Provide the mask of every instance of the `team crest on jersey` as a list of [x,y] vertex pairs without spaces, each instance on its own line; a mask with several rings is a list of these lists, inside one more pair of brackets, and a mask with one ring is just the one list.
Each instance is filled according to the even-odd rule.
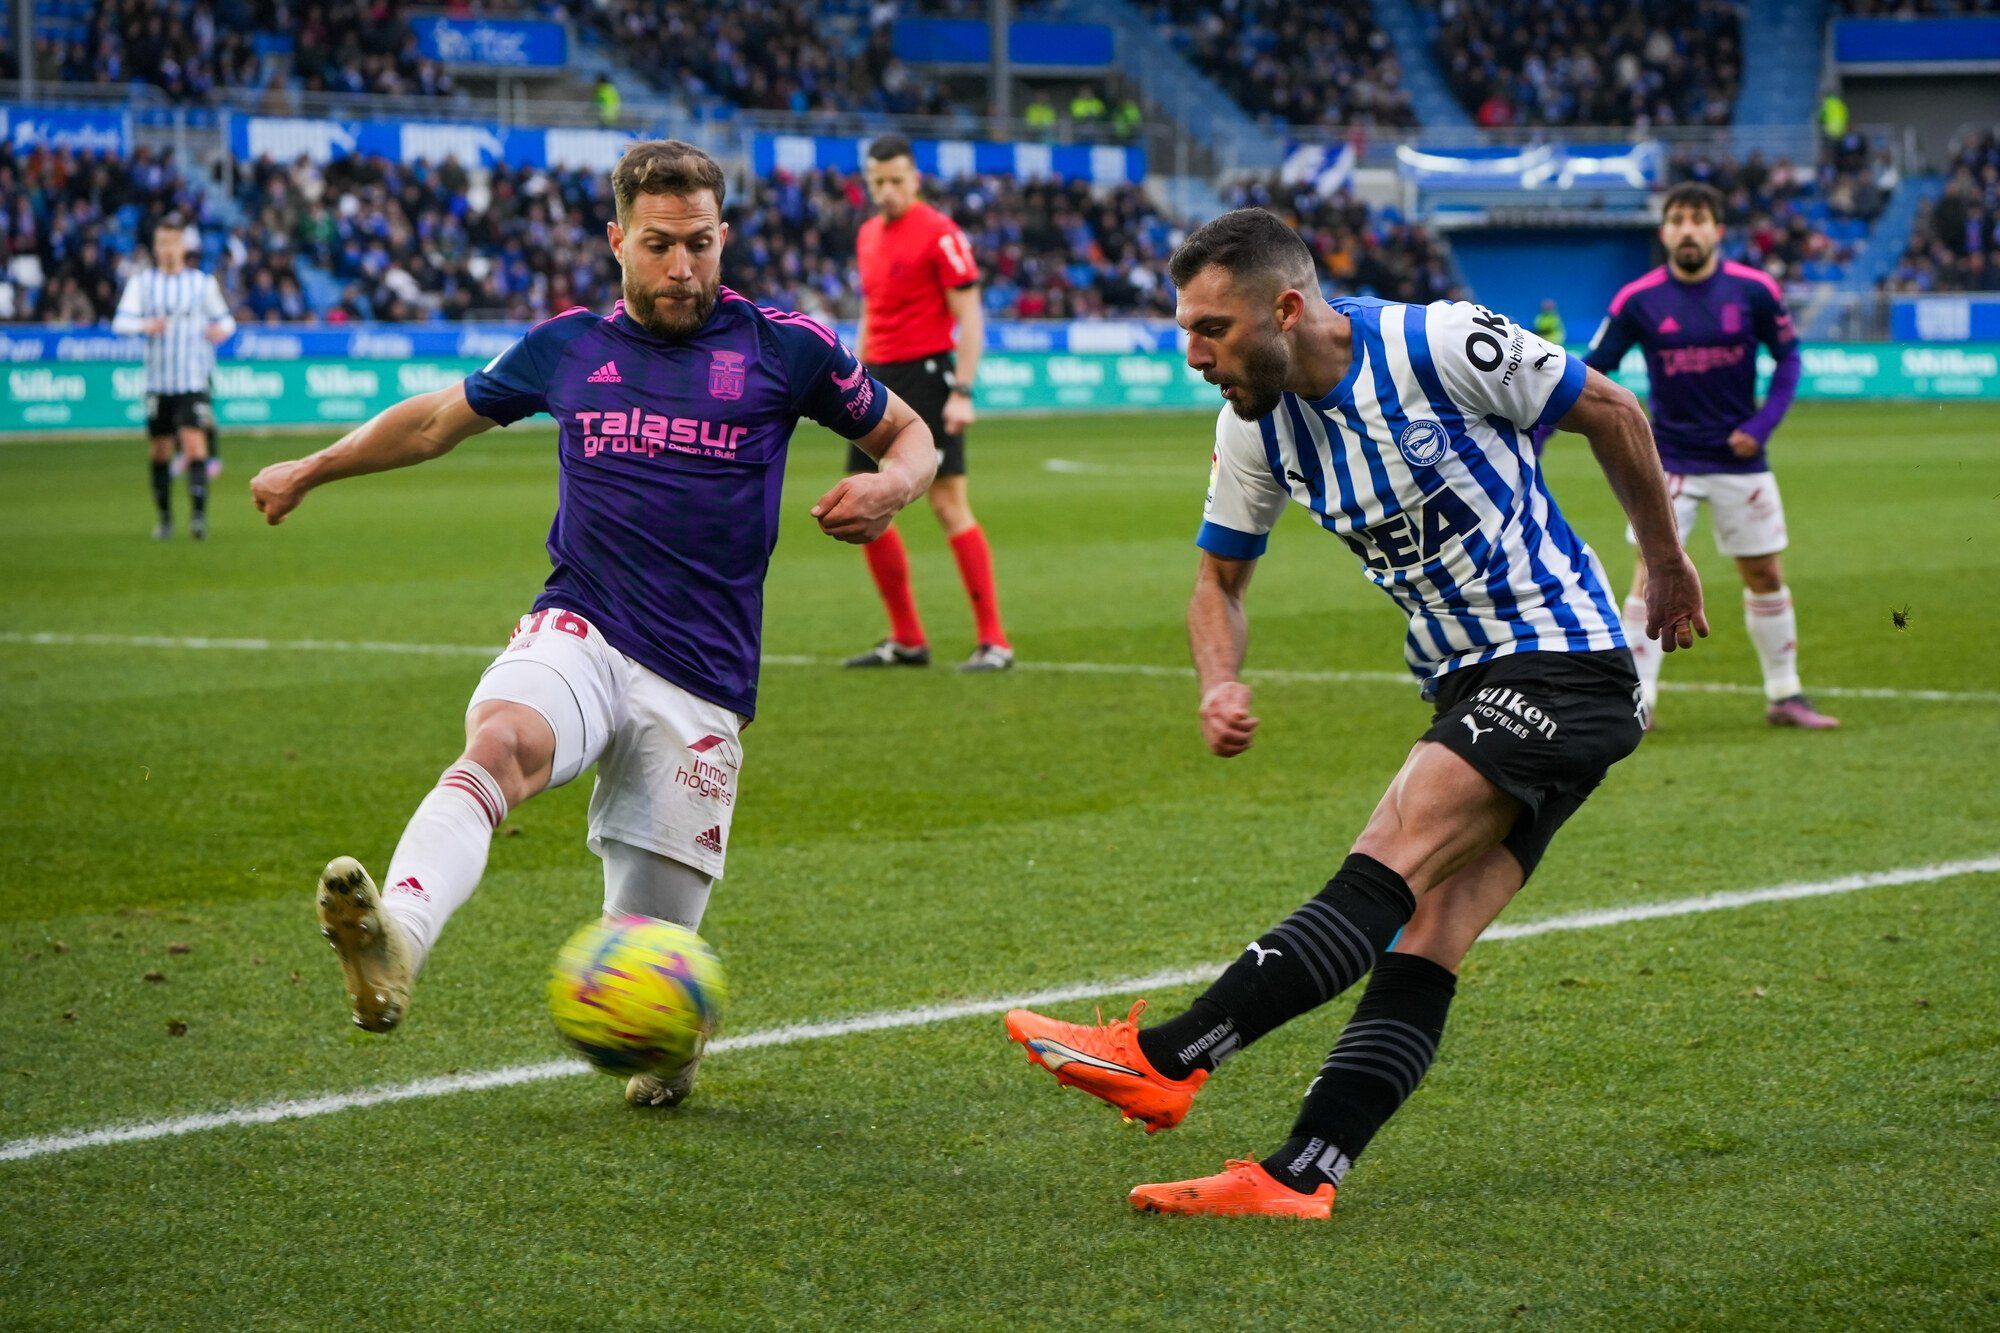
[[726,351],[716,351],[711,354],[711,363],[708,388],[712,397],[719,400],[738,400],[743,396],[746,380],[746,357],[741,353]]
[[1440,460],[1446,451],[1448,440],[1446,432],[1440,423],[1425,419],[1412,419],[1400,432],[1397,439],[1398,448],[1409,463],[1415,466],[1431,466]]

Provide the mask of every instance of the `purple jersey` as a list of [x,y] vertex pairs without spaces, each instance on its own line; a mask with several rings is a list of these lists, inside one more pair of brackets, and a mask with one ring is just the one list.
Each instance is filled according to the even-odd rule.
[[464,384],[469,405],[479,414],[503,425],[545,411],[559,424],[559,487],[556,513],[547,544],[554,569],[534,608],[564,607],[592,621],[612,646],[677,686],[748,717],[754,713],[759,670],[764,581],[775,543],[787,445],[801,416],[810,418],[851,440],[867,435],[883,418],[888,395],[832,333],[804,316],[762,308],[725,287],[705,325],[684,340],[664,341],[633,320],[620,302],[608,318],[577,308],[544,321]]
[[[1694,283],[1679,281],[1663,265],[1619,290],[1584,360],[1602,373],[1615,369],[1634,343],[1642,347],[1650,382],[1649,409],[1664,470],[1679,474],[1754,473],[1770,469],[1763,447],[1792,402],[1801,368],[1797,337],[1776,282],[1760,270],[1735,262],[1723,262],[1710,277]],[[1778,365],[1761,411],[1756,401],[1757,344],[1768,346]],[[1739,428],[1756,438],[1761,446],[1754,456],[1740,459],[1728,446],[1729,436]]]

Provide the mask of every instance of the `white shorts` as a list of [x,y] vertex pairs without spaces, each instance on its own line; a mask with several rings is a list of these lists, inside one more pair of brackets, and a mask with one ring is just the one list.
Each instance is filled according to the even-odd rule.
[[[1768,471],[1749,474],[1666,474],[1669,496],[1673,505],[1680,544],[1685,548],[1697,523],[1699,507],[1706,502],[1712,511],[1717,551],[1731,557],[1755,557],[1779,553],[1787,547],[1788,539],[1781,498],[1774,474]],[[1628,523],[1626,534],[1628,543],[1636,544],[1636,534]]]
[[629,844],[671,858],[719,879],[722,873],[743,755],[739,737],[745,719],[728,708],[693,696],[610,646],[594,626],[574,613],[553,609],[522,616],[507,646],[485,672],[467,708],[498,700],[528,705],[548,721],[557,739],[550,788],[568,783],[593,764],[598,767],[588,815],[590,849],[602,856],[605,841]]

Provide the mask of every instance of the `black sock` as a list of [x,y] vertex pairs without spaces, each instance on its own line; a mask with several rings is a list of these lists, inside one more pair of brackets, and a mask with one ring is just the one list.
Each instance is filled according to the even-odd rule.
[[1400,874],[1370,857],[1353,853],[1320,893],[1251,945],[1186,1013],[1138,1034],[1142,1052],[1161,1074],[1179,1080],[1197,1069],[1213,1070],[1223,1059],[1295,1017],[1326,1002],[1364,976],[1415,911],[1415,900]]
[[192,516],[197,519],[204,518],[208,489],[207,460],[188,459],[185,475]]
[[150,461],[152,491],[159,521],[163,523],[171,522],[171,466],[169,461]]
[[1453,973],[1433,961],[1413,954],[1391,953],[1382,957],[1358,1006],[1307,1092],[1288,1141],[1262,1163],[1272,1176],[1307,1194],[1328,1181],[1336,1185],[1377,1132],[1414,1091],[1434,1058],[1457,982]]

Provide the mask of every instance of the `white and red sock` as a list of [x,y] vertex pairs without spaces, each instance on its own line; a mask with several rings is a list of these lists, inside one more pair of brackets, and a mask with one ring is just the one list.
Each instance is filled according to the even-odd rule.
[[463,758],[446,771],[410,819],[390,861],[384,888],[384,910],[406,929],[416,950],[415,964],[420,967],[447,919],[471,897],[483,874],[493,834],[507,813],[507,804],[496,781],[481,765]]
[[863,545],[864,556],[890,619],[891,639],[906,647],[924,646],[926,640],[913,595],[907,551],[899,532],[892,526],[874,541]]
[[1656,706],[1663,653],[1658,641],[1647,637],[1647,609],[1643,598],[1630,597],[1623,603],[1621,620],[1642,688],[1642,698],[1649,712]]
[[1796,616],[1788,588],[1781,587],[1775,593],[1761,594],[1745,589],[1744,610],[1746,626],[1762,666],[1767,701],[1774,702],[1802,693],[1797,667]]
[[991,552],[981,527],[975,524],[950,538],[950,543],[975,618],[977,641],[983,645],[1010,647],[1000,614]]

